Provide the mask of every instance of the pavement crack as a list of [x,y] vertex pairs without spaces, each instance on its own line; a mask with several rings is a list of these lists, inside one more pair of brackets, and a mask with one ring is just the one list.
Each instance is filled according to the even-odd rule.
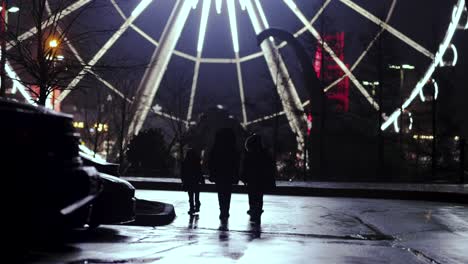
[[420,258],[427,262],[427,263],[436,264],[443,264],[433,258],[429,257],[428,255],[421,251],[413,248],[400,246],[398,245],[393,245],[393,247],[401,249],[409,252],[418,258]]
[[395,238],[393,236],[387,235],[380,231],[378,228],[371,224],[367,223],[357,216],[347,214],[343,214],[354,219],[360,223],[361,224],[365,226],[375,233],[375,236],[381,238],[380,240],[394,240]]

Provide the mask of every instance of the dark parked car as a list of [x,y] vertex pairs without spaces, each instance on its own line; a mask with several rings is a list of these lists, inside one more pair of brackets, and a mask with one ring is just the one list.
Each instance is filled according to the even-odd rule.
[[79,136],[73,128],[71,116],[46,109],[12,101],[0,99],[0,120],[2,124],[0,131],[0,155],[2,182],[6,195],[4,201],[8,201],[7,208],[3,208],[11,217],[6,217],[9,227],[18,228],[24,237],[30,238],[44,235],[49,235],[55,231],[59,232],[65,228],[85,224],[90,213],[89,206],[97,197],[103,187],[101,178],[95,168],[83,166],[78,149]]
[[133,221],[135,217],[135,190],[131,184],[124,180],[97,171],[111,173],[119,170],[117,165],[98,161],[80,151],[79,142],[79,134],[74,131],[72,116],[60,113],[44,108],[2,99],[0,99],[0,120],[3,124],[0,130],[0,159],[2,180],[8,194],[3,201],[11,201],[7,210],[14,218],[7,218],[12,226],[24,231],[24,235],[29,238],[46,236],[52,233],[60,233],[65,229],[73,227],[82,227],[87,224],[93,227],[103,224],[115,224]]
[[118,173],[118,164],[110,163],[95,158],[81,151],[80,150],[80,155],[85,164],[87,165],[96,167],[100,173],[100,177],[103,183],[103,190],[95,201],[94,200],[91,206],[92,211],[88,223],[90,227],[96,227],[102,224],[118,224],[131,222],[135,220],[135,209],[136,205],[135,192],[135,188],[127,181],[106,173]]

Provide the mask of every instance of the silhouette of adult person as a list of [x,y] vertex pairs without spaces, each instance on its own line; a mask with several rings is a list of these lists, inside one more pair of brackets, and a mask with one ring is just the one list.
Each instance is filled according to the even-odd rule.
[[186,153],[185,159],[183,160],[181,170],[181,177],[183,189],[188,192],[189,200],[189,209],[188,214],[192,215],[199,212],[201,204],[199,198],[200,189],[200,185],[203,181],[200,154],[196,149],[190,148]]
[[229,128],[222,128],[216,132],[214,143],[209,156],[208,163],[209,174],[210,174],[209,180],[216,183],[216,188],[218,195],[220,214],[219,218],[225,222],[229,217],[229,213],[232,188],[232,184],[237,184],[239,179],[239,170],[240,156],[236,146],[236,138],[233,130]]
[[277,173],[275,163],[270,155],[263,145],[262,142],[261,136],[257,134],[253,134],[245,140],[245,149],[246,151],[243,162],[243,168],[241,176],[241,180],[247,185],[248,196],[249,200],[249,209],[247,212],[251,217],[251,221],[260,223],[261,215],[263,212],[263,197],[264,193],[269,191],[275,187],[275,177]]

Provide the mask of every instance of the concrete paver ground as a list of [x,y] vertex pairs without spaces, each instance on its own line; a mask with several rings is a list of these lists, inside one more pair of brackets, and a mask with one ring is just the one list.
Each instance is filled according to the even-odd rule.
[[234,193],[231,204],[231,216],[227,226],[221,225],[218,218],[219,212],[216,193],[201,193],[201,211],[198,217],[191,217],[187,214],[188,206],[186,193],[169,191],[148,191],[138,190],[137,198],[160,201],[173,204],[178,216],[172,224],[160,227],[116,226],[105,226],[92,231],[74,233],[64,249],[37,249],[31,252],[28,258],[29,263],[195,263],[468,263],[468,206],[464,205],[432,202],[362,199],[288,196],[266,196],[261,225],[251,224],[246,213],[248,208],[247,195]]

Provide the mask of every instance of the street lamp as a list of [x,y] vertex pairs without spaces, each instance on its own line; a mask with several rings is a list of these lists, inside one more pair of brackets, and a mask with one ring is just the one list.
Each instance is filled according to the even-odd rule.
[[57,39],[51,39],[49,42],[49,47],[52,48],[57,48],[59,45],[59,43]]
[[364,86],[368,86],[372,87],[372,95],[375,96],[376,90],[376,86],[380,85],[380,82],[376,81],[364,81],[362,82]]
[[0,8],[1,17],[0,26],[0,32],[1,36],[0,45],[1,46],[0,51],[0,57],[1,55],[0,62],[0,97],[4,97],[6,94],[6,72],[5,68],[6,64],[6,35],[8,20],[8,13],[15,13],[19,11],[19,8],[15,6],[8,7],[8,3],[7,0],[2,0]]
[[[405,74],[404,76],[405,70],[414,70],[415,68],[415,66],[407,64],[402,64],[400,65],[388,65],[389,69],[399,70],[400,72],[400,106],[401,104],[400,110],[402,114],[404,112],[403,105],[403,99],[402,95],[404,86]],[[402,118],[400,118],[400,128],[402,127]],[[400,141],[401,139],[401,131],[403,131],[400,129]]]

